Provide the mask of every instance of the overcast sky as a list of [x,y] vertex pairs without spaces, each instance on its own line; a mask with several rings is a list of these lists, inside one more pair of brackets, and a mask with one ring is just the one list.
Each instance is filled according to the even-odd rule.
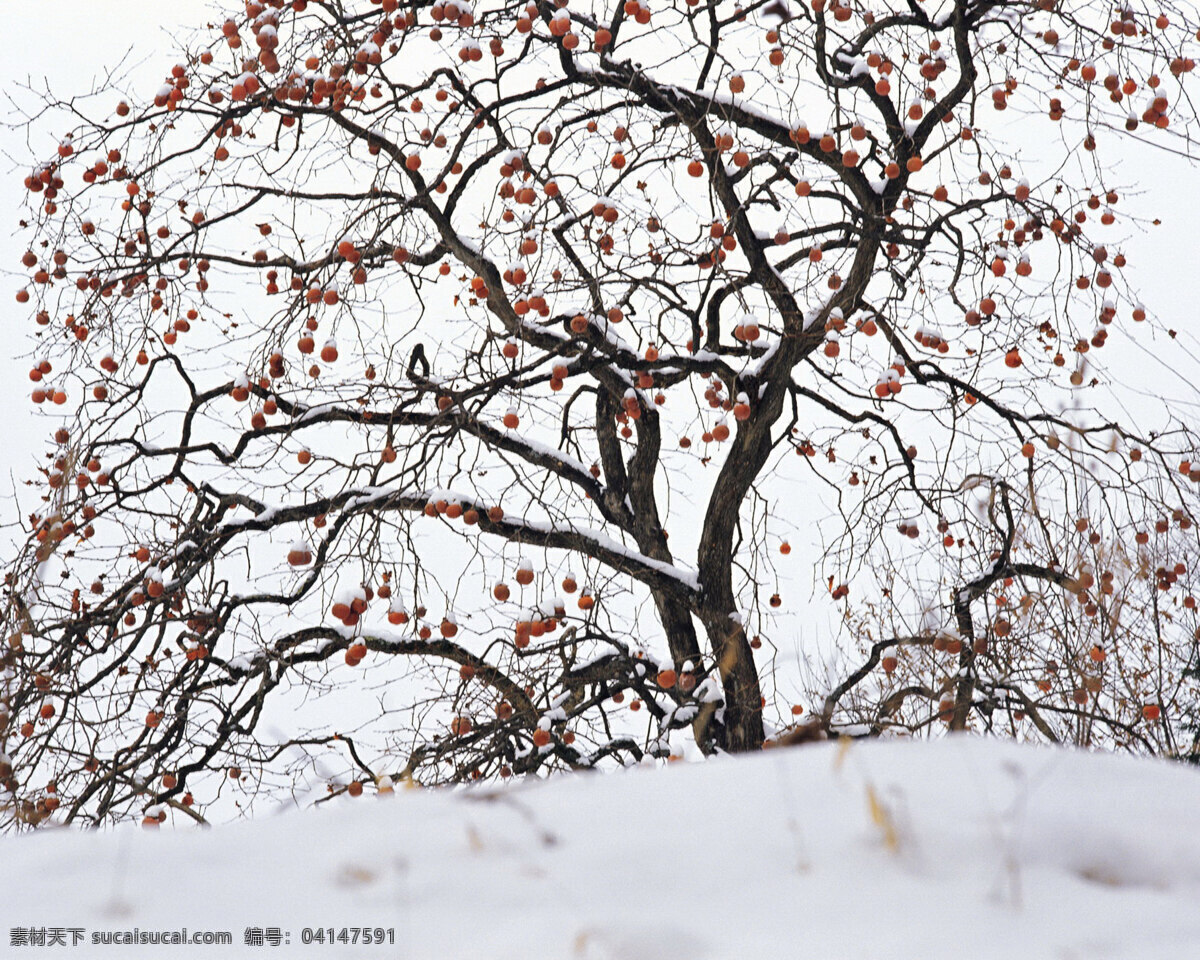
[[[1187,378],[1200,373],[1200,347],[1195,336],[1196,301],[1200,290],[1200,269],[1196,262],[1195,225],[1200,214],[1200,171],[1181,159],[1133,145],[1123,158],[1113,149],[1105,156],[1118,162],[1111,182],[1135,186],[1125,190],[1121,211],[1141,213],[1147,224],[1144,233],[1123,246],[1130,254],[1130,277],[1139,285],[1150,313],[1181,333],[1176,341],[1144,329],[1135,340],[1115,336],[1103,360],[1120,365],[1120,379],[1131,387],[1128,397],[1131,407],[1143,412],[1163,409],[1156,397],[1166,394],[1169,406],[1186,416],[1190,406],[1200,419],[1199,395]],[[136,0],[57,0],[50,4],[5,4],[6,55],[0,71],[7,95],[29,109],[37,99],[21,86],[50,87],[62,96],[87,92],[104,79],[107,67],[125,60],[134,88],[111,93],[114,104],[127,91],[136,99],[138,91],[154,91],[178,56],[179,38],[220,18],[218,7],[207,0],[177,0],[152,5]],[[9,416],[0,465],[20,471],[18,479],[30,476],[31,457],[41,451],[55,415],[45,408],[35,411],[28,399],[29,335],[34,328],[26,309],[11,298],[29,280],[19,261],[30,235],[16,229],[26,195],[20,183],[35,157],[46,158],[70,125],[67,118],[44,117],[27,127],[7,102],[0,101],[0,111],[9,123],[0,132],[0,211],[5,229],[0,229],[0,299],[9,306],[4,315],[8,348],[0,353],[0,397]],[[1131,327],[1125,310],[1115,327]],[[1155,352],[1167,360],[1166,370],[1155,363]],[[1116,135],[1106,135],[1103,146],[1111,148]],[[1164,221],[1160,227],[1148,225],[1156,217]],[[989,114],[983,121],[993,123],[1000,119]],[[1186,372],[1179,378],[1171,368]]]
[[[102,86],[107,69],[125,59],[133,78],[144,78],[140,85],[153,92],[176,58],[172,33],[182,35],[183,24],[202,25],[211,18],[212,3],[195,0],[177,0],[151,5],[133,0],[56,0],[51,4],[3,3],[6,50],[0,74],[5,84],[0,104],[0,224],[0,300],[7,339],[0,357],[0,397],[6,417],[0,459],[5,487],[30,476],[33,456],[47,449],[43,440],[58,423],[46,406],[36,410],[30,402],[29,361],[33,324],[26,305],[16,304],[15,294],[29,279],[19,260],[32,236],[18,228],[27,194],[21,183],[36,158],[46,159],[69,126],[65,119],[46,118],[27,127],[12,102],[30,110],[38,101],[24,86],[43,91],[47,85],[62,97],[89,92],[94,84]],[[6,496],[1,508],[5,524],[11,519]],[[121,97],[113,91],[114,106]]]

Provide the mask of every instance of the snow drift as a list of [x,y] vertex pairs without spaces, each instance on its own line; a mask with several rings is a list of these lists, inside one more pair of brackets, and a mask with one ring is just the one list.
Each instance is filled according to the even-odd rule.
[[[1200,772],[1165,762],[956,738],[936,742],[829,743],[661,769],[561,778],[545,783],[338,799],[322,809],[200,831],[181,822],[156,832],[127,826],[105,834],[50,831],[4,841],[6,944],[14,928],[83,927],[88,938],[70,956],[284,956],[455,958],[743,958],[766,956],[822,960],[904,958],[1176,958],[1195,956],[1200,933]],[[117,947],[91,944],[94,931],[181,929],[231,931],[233,946]],[[395,944],[302,944],[303,930],[394,929]],[[276,927],[291,945],[246,946],[246,931]]]

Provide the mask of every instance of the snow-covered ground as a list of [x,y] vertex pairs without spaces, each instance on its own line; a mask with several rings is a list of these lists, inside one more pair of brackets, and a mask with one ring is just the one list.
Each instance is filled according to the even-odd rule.
[[[84,928],[84,943],[62,955],[151,958],[240,956],[460,958],[757,958],[975,958],[1164,960],[1200,956],[1200,771],[1161,762],[962,738],[941,741],[823,744],[769,751],[760,756],[458,792],[397,789],[393,796],[342,797],[322,809],[200,831],[181,823],[154,831],[130,827],[99,835],[55,830],[0,842],[5,891],[0,898],[4,956],[44,955],[52,949],[13,947],[13,928]],[[231,932],[232,946],[93,946],[93,933],[182,929]],[[304,928],[348,928],[394,929],[394,945],[302,944]],[[245,946],[247,928],[279,928],[280,945]]]

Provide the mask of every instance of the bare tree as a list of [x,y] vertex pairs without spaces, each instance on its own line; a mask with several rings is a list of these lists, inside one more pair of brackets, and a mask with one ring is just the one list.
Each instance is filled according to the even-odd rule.
[[1103,149],[1112,142],[1186,153],[1196,118],[1186,92],[1196,25],[1191,5],[996,0],[839,2],[427,3],[254,0],[196,36],[159,88],[47,103],[74,118],[56,154],[31,171],[27,302],[38,322],[33,399],[56,429],[25,551],[9,568],[1,746],[10,820],[165,818],[165,803],[195,815],[222,796],[359,792],[362,781],[448,782],[668,757],[682,737],[704,752],[757,750],[778,727],[783,688],[770,651],[785,648],[787,564],[814,564],[808,626],[841,619],[838,655],[808,661],[813,729],[859,735],[949,727],[1186,755],[1197,680],[1195,433],[1160,402],[1136,418],[1096,359],[1111,331],[1125,341],[1175,342],[1125,284],[1127,218]]

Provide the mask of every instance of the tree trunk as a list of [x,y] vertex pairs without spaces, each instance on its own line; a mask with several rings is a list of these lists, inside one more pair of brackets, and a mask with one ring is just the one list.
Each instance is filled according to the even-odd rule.
[[706,620],[705,625],[722,683],[725,701],[723,721],[716,730],[715,742],[718,747],[732,753],[760,750],[764,739],[762,716],[762,697],[757,670],[745,631],[740,624],[729,616],[720,619]]

